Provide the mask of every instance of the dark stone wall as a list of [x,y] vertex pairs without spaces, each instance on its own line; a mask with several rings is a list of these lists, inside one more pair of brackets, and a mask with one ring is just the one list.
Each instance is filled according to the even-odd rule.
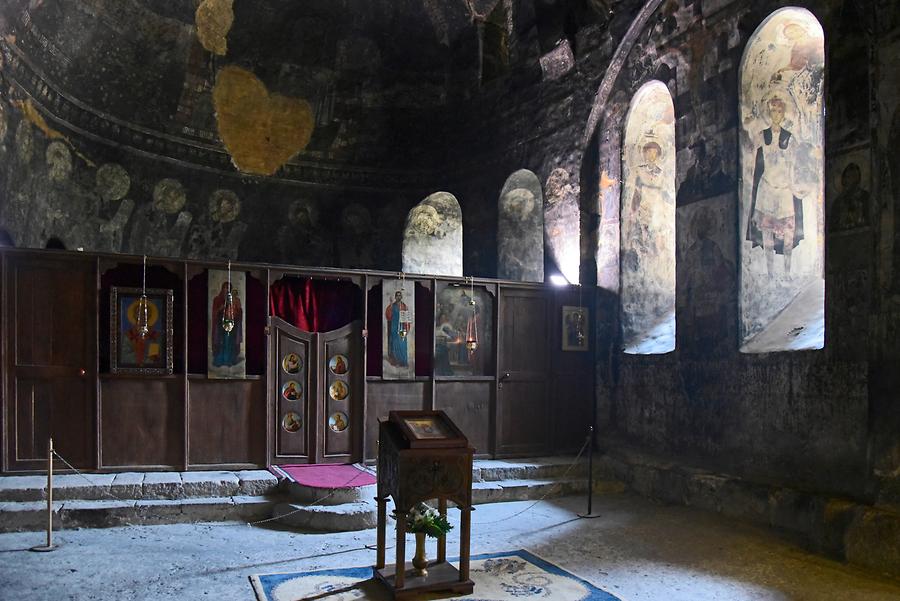
[[[236,0],[234,34],[225,58],[204,55],[191,38],[191,13],[148,11],[149,2],[94,2],[72,3],[94,10],[87,22],[99,41],[87,56],[74,56],[58,18],[23,22],[27,0],[13,0],[1,8],[3,79],[0,89],[0,220],[21,246],[41,246],[51,235],[87,249],[210,257],[399,269],[403,220],[409,209],[432,191],[445,190],[458,198],[463,213],[464,274],[496,275],[497,201],[506,178],[517,169],[530,169],[543,185],[548,216],[554,199],[576,202],[579,215],[547,224],[546,245],[577,249],[581,281],[596,288],[597,403],[606,441],[619,438],[734,475],[860,498],[900,502],[900,152],[900,6],[888,0],[818,0],[792,3],[812,10],[824,27],[826,43],[826,344],[821,351],[741,355],[738,337],[738,67],[747,40],[765,16],[788,2],[736,0],[504,1],[512,22],[507,39],[491,37],[489,69],[485,70],[468,16],[441,10],[450,3],[384,1],[347,20],[359,3],[321,1],[297,26],[323,35],[291,49],[291,32],[259,38],[264,30],[294,3],[267,2],[259,17],[247,16],[248,2]],[[650,78],[667,83],[675,104],[677,161],[677,350],[664,355],[626,356],[619,349],[618,256],[621,135],[628,104],[635,91]],[[216,66],[234,63],[250,69],[271,91],[308,99],[318,123],[308,147],[270,177],[240,175],[217,137],[208,96]],[[870,209],[864,224],[844,231],[830,231],[827,216],[845,188],[841,176],[851,162],[858,166]],[[127,53],[101,42],[104,35],[135,38]],[[149,219],[162,242],[134,234]],[[223,188],[240,199],[240,214],[227,210]],[[113,73],[94,75],[90,69],[112,60]],[[130,183],[121,197],[121,173],[107,163],[121,165]],[[357,61],[337,61],[347,47],[356,48]],[[237,223],[244,224],[237,249],[229,243]],[[147,16],[144,23],[122,28],[134,14]],[[134,204],[127,216],[120,211],[125,199]],[[77,73],[60,81],[64,66]]]
[[[507,175],[520,167],[534,171],[545,186],[554,168],[568,169],[579,188],[582,281],[597,284],[597,399],[601,423],[611,441],[622,439],[704,466],[752,479],[890,503],[900,500],[900,405],[897,367],[900,363],[900,288],[896,287],[900,270],[900,189],[895,148],[900,130],[900,81],[894,61],[900,57],[900,10],[893,3],[873,1],[766,2],[681,0],[645,3],[617,2],[609,23],[597,16],[575,22],[575,31],[559,32],[574,49],[574,66],[563,74],[540,71],[541,44],[538,23],[527,24],[529,3],[515,3],[517,37],[511,45],[512,66],[504,77],[484,85],[467,106],[467,127],[455,130],[451,142],[458,160],[449,188],[461,198],[465,219],[472,214],[464,199],[480,197],[485,219],[466,231],[467,240],[480,227],[487,238],[496,228],[486,211]],[[788,4],[809,8],[824,26],[826,42],[826,344],[824,350],[747,355],[738,352],[739,181],[738,132],[738,70],[745,45],[756,27],[773,11]],[[666,82],[675,101],[677,161],[677,350],[664,355],[626,356],[619,351],[618,248],[619,157],[624,116],[633,93],[650,78]],[[868,210],[864,222],[852,228],[831,227],[827,220],[847,185],[841,177],[849,163],[858,165]],[[625,33],[642,9],[650,10],[645,24]],[[466,246],[466,270],[480,258]]]

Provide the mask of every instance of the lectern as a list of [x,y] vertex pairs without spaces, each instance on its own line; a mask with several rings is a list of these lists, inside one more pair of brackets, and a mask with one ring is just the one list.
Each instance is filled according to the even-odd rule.
[[[461,594],[471,594],[475,585],[469,577],[472,494],[472,464],[474,451],[463,434],[442,411],[391,411],[388,420],[379,423],[379,448],[377,474],[377,550],[374,577],[386,585],[395,599],[406,599],[428,591],[449,591]],[[446,517],[448,500],[454,502],[461,512],[459,562],[458,570],[446,560],[446,537],[438,538],[436,560],[428,563],[427,575],[421,577],[405,559],[406,521],[407,513],[416,503],[437,499],[439,512]],[[394,499],[396,522],[396,565],[385,566],[386,509],[388,497]]]

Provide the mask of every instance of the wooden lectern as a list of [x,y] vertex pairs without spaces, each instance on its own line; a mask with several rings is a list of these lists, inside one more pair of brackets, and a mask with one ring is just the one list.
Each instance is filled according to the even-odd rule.
[[[442,411],[391,411],[387,421],[380,422],[377,476],[377,552],[374,576],[386,585],[395,599],[409,598],[428,591],[449,591],[461,594],[471,594],[475,585],[469,577],[472,494],[472,464],[474,451],[463,434]],[[419,576],[405,559],[406,515],[416,503],[437,499],[439,512],[446,516],[448,500],[453,501],[461,511],[459,566],[458,570],[446,560],[446,538],[438,538],[436,560],[429,562],[427,576]],[[385,566],[386,509],[388,496],[394,499],[396,522],[396,565]]]

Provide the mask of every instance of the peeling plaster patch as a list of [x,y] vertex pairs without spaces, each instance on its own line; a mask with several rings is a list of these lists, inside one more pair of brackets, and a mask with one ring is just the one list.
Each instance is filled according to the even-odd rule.
[[575,64],[574,56],[569,41],[565,38],[551,51],[540,57],[539,61],[543,73],[544,79],[551,81],[558,79],[573,69]]
[[196,29],[198,38],[205,49],[217,55],[224,56],[227,51],[227,36],[234,21],[233,0],[203,0],[198,7],[195,14]]
[[66,181],[72,173],[72,159],[71,154],[67,146],[62,141],[56,140],[48,145],[45,156],[48,168],[49,179],[58,182]]
[[107,163],[98,168],[95,178],[95,185],[97,191],[103,199],[112,201],[119,200],[125,197],[129,190],[131,181],[128,173],[122,166],[114,163]]
[[272,175],[295,154],[306,147],[309,142],[314,125],[312,108],[306,100],[269,93],[265,86],[253,73],[236,66],[226,66],[218,72],[213,96],[219,133],[236,166],[240,171],[262,175]]
[[182,185],[177,179],[166,178],[159,181],[154,188],[153,195],[153,205],[155,209],[169,214],[173,214],[179,212],[186,202],[186,194]]
[[69,141],[62,133],[57,130],[53,129],[49,126],[44,118],[37,110],[31,100],[26,100],[15,103],[22,111],[25,118],[39,129],[50,139],[62,139]]
[[22,110],[24,119],[31,123],[45,134],[51,140],[63,140],[72,150],[81,159],[90,167],[94,167],[95,163],[79,152],[77,150],[67,136],[57,130],[51,128],[30,99],[14,103]]

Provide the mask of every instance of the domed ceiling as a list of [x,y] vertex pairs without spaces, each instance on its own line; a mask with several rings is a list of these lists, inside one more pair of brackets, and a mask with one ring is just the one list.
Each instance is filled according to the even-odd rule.
[[436,155],[422,152],[422,140],[435,136],[440,109],[478,83],[478,33],[471,16],[489,14],[497,0],[148,0],[5,0],[0,8],[3,54],[15,78],[45,111],[94,136],[143,150],[196,162],[232,163],[240,172],[271,176],[292,159],[378,165],[433,161]]

